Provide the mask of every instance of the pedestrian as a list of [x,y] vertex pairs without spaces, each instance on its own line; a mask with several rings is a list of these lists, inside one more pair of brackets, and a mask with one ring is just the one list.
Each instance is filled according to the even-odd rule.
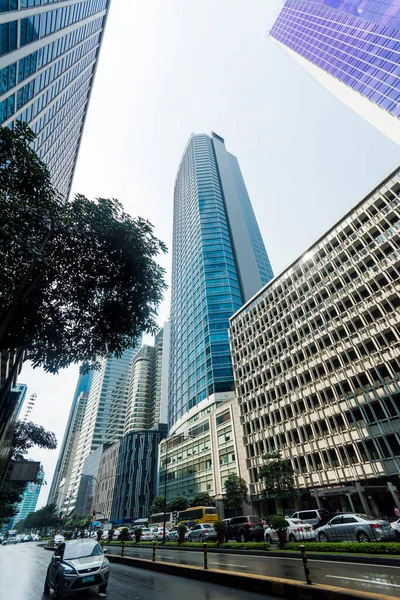
[[397,505],[394,510],[395,516],[398,518],[400,518],[400,511],[398,507],[397,509]]

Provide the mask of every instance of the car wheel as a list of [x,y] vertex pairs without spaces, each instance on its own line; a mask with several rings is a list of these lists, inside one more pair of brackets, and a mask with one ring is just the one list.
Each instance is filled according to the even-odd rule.
[[358,542],[362,543],[365,542],[369,542],[370,540],[368,536],[365,532],[362,531],[357,534],[357,538]]
[[201,535],[199,535],[199,541],[200,543],[203,542],[203,536]]
[[190,534],[188,537],[188,541],[191,542],[192,542],[192,538]]
[[99,593],[107,593],[107,584],[103,584],[105,585],[100,585],[99,588]]
[[265,537],[265,541],[269,543],[270,544],[272,544],[273,540],[272,542],[272,538],[268,533]]
[[296,542],[296,537],[292,534],[290,534],[289,537],[289,542]]
[[328,542],[328,536],[323,532],[322,532],[318,534],[318,541],[321,542]]
[[242,530],[239,534],[239,540],[241,543],[245,543],[247,541],[247,537],[245,532],[243,531]]

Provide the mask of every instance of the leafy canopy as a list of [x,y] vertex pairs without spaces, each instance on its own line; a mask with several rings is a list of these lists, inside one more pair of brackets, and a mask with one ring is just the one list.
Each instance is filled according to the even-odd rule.
[[187,497],[181,496],[177,496],[170,502],[168,506],[168,510],[169,512],[180,511],[186,510],[190,506],[190,502]]
[[127,348],[132,346],[143,331],[153,333],[157,330],[156,313],[165,289],[164,270],[155,260],[160,253],[166,252],[166,246],[153,235],[153,225],[141,217],[133,218],[124,212],[122,205],[115,199],[99,198],[94,202],[79,194],[68,203],[58,195],[52,186],[48,169],[29,146],[35,136],[25,124],[17,123],[13,131],[0,127],[0,290],[0,350],[22,347],[26,350],[26,358],[50,372],[55,372],[71,363],[85,362],[95,364],[97,358],[112,354],[119,356]]
[[208,493],[204,492],[199,492],[195,497],[191,503],[192,508],[193,507],[200,506],[211,507],[215,506],[215,501]]
[[267,463],[261,467],[258,473],[259,480],[263,480],[264,484],[263,495],[270,498],[287,498],[292,497],[296,494],[295,490],[294,473],[290,460],[285,459],[281,459],[279,453],[265,454],[263,458]]
[[153,515],[151,514],[162,513],[164,510],[164,496],[156,496],[153,501],[149,509],[148,517],[149,516]]
[[226,508],[231,509],[241,509],[243,502],[246,502],[248,498],[248,488],[246,483],[244,479],[234,474],[230,474],[226,479],[224,483],[225,496],[224,501]]

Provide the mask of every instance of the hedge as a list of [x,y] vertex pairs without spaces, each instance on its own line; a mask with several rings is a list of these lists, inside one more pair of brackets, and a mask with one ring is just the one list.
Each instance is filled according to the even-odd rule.
[[[266,542],[257,542],[235,543],[237,542],[219,544],[216,542],[207,542],[207,548],[235,549],[262,550],[267,551],[270,549],[270,544]],[[179,544],[176,542],[168,541],[165,545],[169,547],[182,548],[182,547],[195,548],[203,548],[204,543],[196,542],[186,542]],[[137,547],[148,546],[152,547],[153,542],[149,541],[144,541],[137,544],[132,541],[125,542],[125,547]],[[105,542],[105,545],[121,546],[121,541],[112,541],[110,542]],[[162,542],[156,542],[159,547]]]
[[369,554],[381,554],[400,555],[400,543],[392,542],[366,542],[362,543],[356,542],[304,542],[304,544],[292,542],[286,544],[285,549],[288,550],[300,550],[300,546],[304,545],[306,549],[311,552],[316,552],[327,553],[331,552],[342,553]]

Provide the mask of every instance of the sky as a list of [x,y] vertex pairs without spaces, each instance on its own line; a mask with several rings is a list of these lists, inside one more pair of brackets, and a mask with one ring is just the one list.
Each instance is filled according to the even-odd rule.
[[[118,198],[130,214],[147,218],[153,223],[156,235],[171,248],[174,181],[180,158],[190,134],[214,131],[225,139],[227,149],[237,156],[275,274],[280,272],[400,162],[400,148],[390,141],[333,97],[317,83],[268,36],[268,30],[281,5],[279,0],[134,0],[112,0],[111,7],[73,185],[73,193],[82,193],[93,199],[100,196]],[[78,366],[73,366],[53,376],[26,364],[18,380],[28,384],[28,394],[37,393],[38,398],[30,419],[55,432],[61,443],[78,375]],[[38,506],[46,503],[58,452],[34,449],[30,455],[43,463],[46,475]],[[168,292],[159,313],[160,325],[169,315],[169,296]],[[170,280],[170,254],[161,260]]]

